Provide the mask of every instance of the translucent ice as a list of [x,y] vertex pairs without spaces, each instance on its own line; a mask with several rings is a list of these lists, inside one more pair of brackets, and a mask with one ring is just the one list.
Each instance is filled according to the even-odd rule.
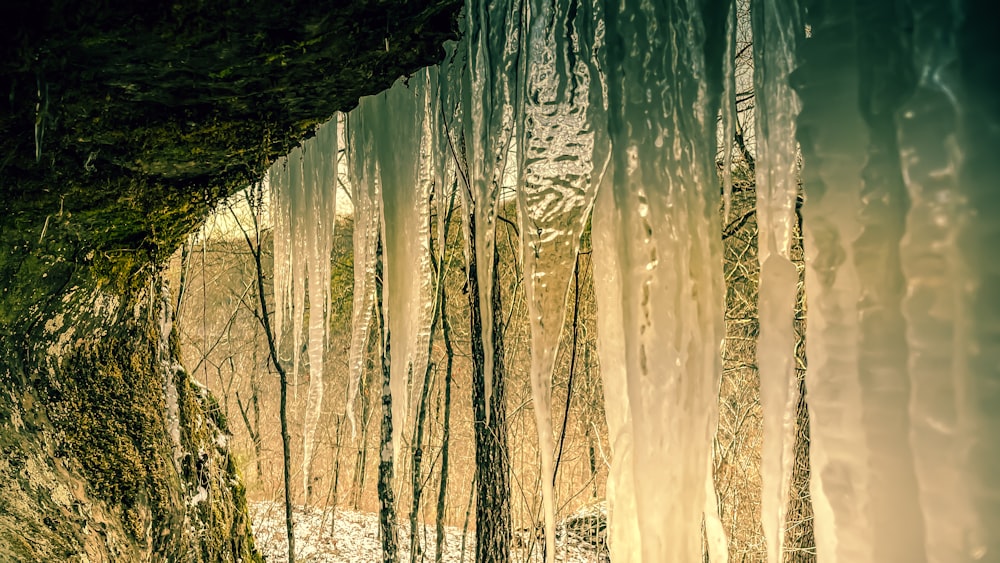
[[532,353],[531,380],[541,463],[541,475],[548,555],[555,553],[555,522],[553,480],[554,451],[551,405],[551,377],[565,315],[567,291],[583,231],[608,159],[609,142],[604,124],[606,120],[604,78],[597,62],[603,58],[603,10],[569,1],[534,0],[527,3],[528,28],[523,35],[524,75],[518,78],[523,87],[522,125],[518,129],[518,213],[520,224],[524,282],[528,303]]
[[398,460],[408,419],[411,379],[419,386],[426,371],[429,331],[433,306],[429,249],[429,198],[432,176],[429,71],[424,70],[404,81],[400,80],[385,93],[363,99],[357,111],[364,112],[363,126],[372,137],[371,151],[365,157],[375,161],[382,199],[382,227],[384,235],[385,315],[392,344],[391,380],[394,458]]
[[379,235],[381,198],[374,159],[365,157],[373,151],[373,138],[370,130],[364,126],[368,114],[360,107],[347,115],[346,130],[349,180],[354,211],[353,249],[354,255],[354,283],[351,342],[349,364],[350,369],[346,413],[352,427],[352,434],[356,434],[357,426],[353,406],[358,394],[363,373],[374,303],[376,247]]
[[[710,447],[716,424],[722,318],[721,238],[719,234],[719,192],[715,169],[715,121],[721,76],[722,50],[717,61],[708,61],[699,45],[724,40],[724,16],[692,6],[681,9],[648,3],[627,4],[607,12],[609,129],[612,143],[612,176],[594,212],[595,276],[609,291],[598,290],[598,312],[602,328],[602,355],[620,344],[619,353],[601,357],[611,431],[616,447],[612,481],[614,494],[611,526],[618,527],[618,515],[634,507],[636,529],[612,533],[612,558],[617,561],[696,561],[702,557],[702,519],[705,509]],[[631,444],[631,468],[626,462]],[[618,538],[634,540],[627,544],[619,543]],[[597,254],[598,240],[605,250]],[[624,359],[619,370],[612,365]]]
[[274,248],[275,326],[279,349],[284,329],[291,323],[293,389],[297,388],[304,322],[308,313],[308,330],[306,334],[306,346],[309,362],[310,379],[304,423],[303,489],[308,498],[310,465],[313,454],[316,429],[321,411],[323,392],[323,355],[327,344],[328,306],[330,298],[330,265],[335,219],[336,188],[335,165],[337,154],[337,126],[335,121],[319,127],[315,137],[309,139],[272,167],[270,177]]
[[755,121],[756,129],[756,201],[760,271],[758,304],[760,329],[757,350],[764,435],[762,457],[762,522],[770,563],[783,562],[782,548],[786,508],[794,454],[796,404],[798,395],[795,374],[795,337],[793,324],[798,274],[790,259],[791,242],[796,219],[796,200],[798,191],[795,122],[800,107],[788,79],[795,65],[795,45],[803,33],[795,0],[757,0],[751,4],[754,50]]
[[[464,41],[467,48],[466,69],[462,76],[461,89],[462,123],[467,148],[469,189],[463,191],[467,212],[463,215],[475,214],[475,248],[482,320],[482,337],[484,350],[493,351],[492,292],[492,279],[497,207],[515,125],[514,104],[521,15],[512,0],[482,1],[466,0],[466,37]],[[490,406],[493,371],[493,354],[488,351],[485,355],[485,401]]]

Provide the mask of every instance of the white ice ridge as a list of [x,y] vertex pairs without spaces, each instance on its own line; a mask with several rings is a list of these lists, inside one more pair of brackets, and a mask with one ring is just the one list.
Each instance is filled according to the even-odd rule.
[[468,151],[468,180],[471,188],[463,191],[465,208],[463,225],[467,236],[469,229],[469,219],[475,218],[475,246],[482,326],[482,341],[485,352],[484,372],[487,421],[490,417],[493,382],[493,344],[492,279],[494,263],[496,220],[500,191],[515,125],[514,96],[520,30],[518,13],[512,0],[466,0],[466,35],[467,57],[461,96],[462,125]]
[[349,182],[352,195],[354,219],[353,242],[354,270],[354,284],[348,391],[346,413],[352,428],[352,436],[356,436],[357,424],[354,407],[362,379],[374,305],[376,250],[380,230],[381,202],[374,158],[365,158],[373,151],[373,136],[365,124],[367,113],[362,109],[356,109],[346,116],[346,130]]
[[308,330],[305,335],[310,377],[304,423],[303,491],[309,495],[309,468],[313,453],[316,429],[321,411],[323,392],[323,357],[327,341],[331,256],[335,219],[336,187],[337,127],[335,119],[317,129],[316,136],[305,141],[301,147],[293,150],[286,159],[275,164],[270,171],[271,200],[274,230],[275,325],[279,348],[284,329],[291,323],[293,345],[292,384],[297,387],[303,329],[308,314]]
[[753,36],[756,140],[756,202],[758,233],[759,286],[758,313],[760,330],[757,347],[763,427],[763,440],[761,469],[762,491],[762,521],[769,563],[784,561],[782,548],[785,535],[785,515],[793,465],[798,387],[795,376],[795,336],[793,323],[797,290],[798,272],[791,260],[791,243],[796,220],[796,201],[798,189],[798,166],[795,121],[799,111],[799,102],[789,83],[789,75],[795,67],[795,44],[805,38],[795,0],[756,0],[750,4]]
[[[612,533],[611,554],[614,561],[699,561],[702,556],[702,527],[712,439],[716,428],[723,316],[722,260],[719,218],[720,197],[715,171],[715,119],[721,84],[703,82],[706,76],[721,76],[721,61],[704,60],[705,19],[697,6],[683,11],[658,9],[651,3],[628,4],[606,15],[608,40],[608,111],[612,145],[611,170],[594,212],[594,261],[604,385],[614,457],[609,489]],[[708,42],[724,40],[722,26],[709,37]],[[638,76],[642,77],[642,92],[635,91]]]
[[526,3],[528,27],[523,34],[522,59],[519,76],[522,126],[517,129],[518,181],[517,196],[524,283],[529,313],[532,358],[530,375],[540,454],[547,556],[555,554],[554,442],[551,403],[552,374],[566,312],[567,292],[580,244],[580,238],[592,208],[596,191],[607,163],[610,146],[606,129],[605,86],[597,58],[603,58],[603,9],[566,0],[532,0]]
[[363,113],[361,125],[372,138],[371,150],[364,157],[374,161],[381,192],[382,226],[384,245],[384,311],[392,349],[390,385],[392,398],[393,458],[398,463],[407,427],[411,387],[420,389],[428,361],[428,343],[433,303],[429,247],[430,226],[429,199],[433,170],[431,155],[430,71],[425,70],[397,83],[385,93],[362,99],[354,113]]

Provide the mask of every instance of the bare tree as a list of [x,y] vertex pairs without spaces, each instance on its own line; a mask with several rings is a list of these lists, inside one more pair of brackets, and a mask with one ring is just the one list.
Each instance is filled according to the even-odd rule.
[[378,492],[380,503],[379,519],[383,558],[383,563],[398,563],[397,521],[393,488],[394,468],[392,434],[393,429],[392,410],[392,398],[390,389],[391,373],[391,334],[383,316],[383,281],[382,240],[380,234],[376,246],[375,299],[376,315],[380,338],[382,342],[381,368],[382,374],[382,415],[378,477]]
[[[275,335],[272,329],[267,304],[265,285],[265,277],[262,264],[262,247],[260,237],[260,229],[257,213],[252,213],[254,236],[253,240],[234,212],[234,218],[239,226],[250,251],[253,256],[256,276],[259,312],[254,311],[264,331],[269,348],[269,353],[272,364],[279,375],[280,385],[280,403],[279,412],[283,450],[283,469],[286,531],[289,563],[295,563],[295,547],[294,524],[292,509],[290,436],[288,428],[287,411],[287,392],[288,382],[287,373],[279,358]],[[259,197],[261,187],[256,185],[249,188],[247,197],[252,209],[259,209],[262,204]]]
[[445,351],[444,399],[440,479],[438,493],[436,521],[436,544],[435,563],[441,563],[443,559],[444,541],[444,525],[448,485],[449,459],[449,447],[451,420],[451,392],[455,353],[453,347],[451,333],[451,327],[448,317],[446,286],[443,282],[447,263],[448,229],[454,207],[454,198],[457,190],[452,189],[451,195],[441,241],[441,257],[439,261],[440,277],[441,282],[438,287],[439,311],[442,333],[442,338]]

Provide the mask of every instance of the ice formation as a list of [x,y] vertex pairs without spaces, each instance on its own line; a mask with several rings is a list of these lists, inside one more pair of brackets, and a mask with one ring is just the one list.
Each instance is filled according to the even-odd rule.
[[[594,214],[595,279],[615,281],[618,291],[597,290],[599,320],[611,314],[608,326],[623,349],[601,363],[624,359],[623,367],[602,373],[608,409],[626,413],[623,425],[608,423],[613,443],[631,443],[630,477],[632,499],[622,499],[616,491],[611,526],[617,526],[616,515],[634,502],[637,536],[627,544],[611,543],[612,558],[618,561],[693,561],[701,558],[701,523],[706,503],[705,483],[710,471],[709,453],[716,422],[723,303],[718,207],[720,203],[715,170],[715,120],[722,61],[706,60],[703,42],[718,44],[724,32],[724,17],[696,8],[683,10],[642,3],[607,12],[609,129],[612,143],[611,174]],[[597,240],[611,243],[598,254]],[[626,462],[616,450],[613,463]],[[600,338],[611,336],[602,329]]]
[[[999,177],[1000,115],[991,81],[998,74],[985,7],[939,0],[845,4],[832,1],[754,0],[757,223],[761,266],[759,363],[765,427],[762,515],[770,561],[781,561],[795,410],[792,318],[798,276],[789,256],[801,166],[806,259],[811,496],[819,561],[992,561],[1000,551],[1000,449],[993,444],[1000,429],[1000,301],[991,294],[1000,283],[994,252],[1000,247],[995,179]],[[702,557],[702,521],[713,561],[725,561],[725,538],[717,520],[709,463],[717,413],[723,293],[719,223],[720,191],[716,168],[716,133],[732,137],[735,10],[732,2],[618,2],[602,16],[600,2],[467,0],[462,64],[448,64],[442,77],[420,74],[382,96],[381,112],[368,100],[352,115],[351,150],[356,218],[356,292],[352,373],[360,370],[370,311],[373,250],[381,202],[385,201],[389,310],[423,311],[422,283],[394,279],[392,270],[424,268],[417,249],[391,251],[393,237],[426,240],[427,178],[447,183],[444,151],[468,150],[467,210],[475,219],[486,350],[492,348],[489,317],[496,212],[511,138],[517,139],[518,202],[532,334],[532,379],[545,478],[551,469],[550,373],[565,312],[566,282],[596,188],[592,229],[601,365],[613,458],[608,483],[611,555],[615,561],[695,561]],[[730,148],[721,155],[724,187],[729,185]],[[294,309],[298,289],[290,284],[281,296]],[[441,85],[438,94],[419,93],[424,80]],[[551,491],[546,484],[546,521],[551,528]],[[276,238],[275,245],[297,252],[294,242]]]
[[335,119],[318,128],[314,137],[304,142],[302,147],[294,149],[285,160],[274,165],[270,172],[272,215],[274,223],[274,280],[276,337],[280,345],[283,330],[290,320],[292,326],[293,386],[297,386],[303,328],[308,315],[306,343],[310,377],[304,416],[303,490],[308,499],[310,467],[314,449],[315,435],[321,412],[323,395],[324,355],[327,342],[331,257],[336,208],[337,123]]
[[[462,117],[461,123],[468,154],[468,189],[462,191],[466,209],[464,227],[468,234],[470,214],[474,216],[477,271],[479,285],[483,350],[493,350],[492,283],[497,207],[515,125],[514,105],[519,53],[521,15],[514,0],[498,0],[494,1],[466,0],[467,13],[464,46],[466,50],[465,69],[462,73],[460,94]],[[485,355],[485,405],[491,405],[493,367],[493,355],[488,351]],[[487,407],[487,418],[491,410]]]
[[901,10],[882,4],[818,11],[808,21],[811,37],[801,44],[796,82],[803,104],[798,126],[803,149],[809,314],[807,387],[812,425],[812,486],[818,554],[821,561],[966,561],[995,559],[999,553],[996,449],[983,446],[997,430],[997,300],[984,291],[997,276],[983,260],[997,243],[996,200],[986,179],[998,170],[994,159],[982,158],[984,143],[998,140],[998,112],[973,103],[982,77],[955,64],[980,58],[976,49],[957,47],[983,35],[971,8],[961,34],[959,6],[925,0]]
[[798,185],[795,119],[799,111],[798,100],[787,79],[795,66],[795,45],[802,27],[794,0],[757,0],[751,4],[754,53],[755,116],[756,134],[756,204],[758,231],[758,258],[760,265],[758,312],[760,329],[757,346],[757,355],[764,429],[761,470],[762,488],[762,520],[769,562],[778,563],[784,560],[781,548],[785,533],[785,514],[794,457],[795,417],[798,389],[795,377],[795,336],[793,323],[799,273],[791,260],[791,243],[796,220],[796,204]]
[[428,342],[433,304],[429,249],[430,223],[429,197],[434,171],[432,155],[432,127],[433,119],[429,85],[434,71],[424,70],[404,81],[400,80],[385,93],[362,99],[356,111],[362,118],[351,125],[367,130],[358,134],[369,135],[372,140],[366,159],[374,162],[377,181],[380,187],[384,257],[385,292],[384,313],[392,344],[391,379],[394,459],[398,459],[407,425],[411,388],[421,388],[428,360]]
[[352,195],[354,222],[353,238],[354,284],[352,319],[352,330],[349,363],[350,370],[346,413],[352,428],[352,435],[356,435],[357,423],[353,407],[360,388],[372,318],[375,293],[374,279],[375,273],[376,250],[380,230],[381,200],[374,158],[365,158],[373,151],[373,137],[370,130],[365,127],[366,114],[361,110],[356,110],[347,115],[347,146],[349,182]]
[[525,287],[529,312],[532,359],[530,375],[540,452],[547,553],[555,553],[555,523],[553,479],[554,451],[551,405],[552,372],[565,316],[567,290],[580,244],[580,239],[608,160],[609,142],[606,129],[600,126],[606,118],[603,75],[598,63],[604,57],[592,56],[603,50],[603,9],[569,0],[533,0],[526,3],[529,24],[523,34],[523,72],[518,75],[523,89],[518,96],[521,124],[517,129],[518,181],[517,200]]
[[723,63],[723,92],[721,104],[720,121],[718,132],[721,136],[722,153],[723,220],[728,221],[731,209],[733,181],[732,177],[734,140],[738,115],[736,101],[737,97],[736,58],[737,33],[739,25],[737,9],[735,2],[729,2],[727,6],[725,52]]
[[[926,0],[914,3],[910,30],[896,22],[882,49],[911,56],[915,74],[894,74],[900,81],[912,78],[911,89],[895,101],[873,84],[870,105],[896,101],[895,138],[902,176],[910,203],[899,251],[906,292],[901,305],[908,345],[910,439],[924,527],[927,561],[995,560],[1000,557],[1000,448],[996,447],[1000,420],[1000,329],[1000,299],[996,298],[998,237],[996,180],[1000,167],[988,147],[1000,140],[1000,118],[993,87],[997,69],[995,49],[988,53],[978,47],[993,34],[980,9],[969,4],[964,15],[955,6]],[[893,63],[884,59],[881,66],[866,70],[868,80],[879,80],[878,73]],[[880,37],[866,30],[872,39]]]

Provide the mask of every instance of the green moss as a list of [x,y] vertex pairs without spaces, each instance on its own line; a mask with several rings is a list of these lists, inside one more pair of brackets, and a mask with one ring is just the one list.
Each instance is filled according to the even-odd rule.
[[141,513],[147,505],[154,518],[167,519],[175,500],[167,493],[172,487],[164,461],[169,458],[169,446],[164,439],[162,390],[156,378],[149,350],[137,350],[126,343],[113,341],[106,343],[101,342],[73,351],[61,368],[73,376],[60,382],[59,388],[49,387],[50,420],[63,437],[61,455],[70,455],[80,462],[97,496],[107,503],[123,507],[127,530],[136,540],[144,538],[145,523]]

